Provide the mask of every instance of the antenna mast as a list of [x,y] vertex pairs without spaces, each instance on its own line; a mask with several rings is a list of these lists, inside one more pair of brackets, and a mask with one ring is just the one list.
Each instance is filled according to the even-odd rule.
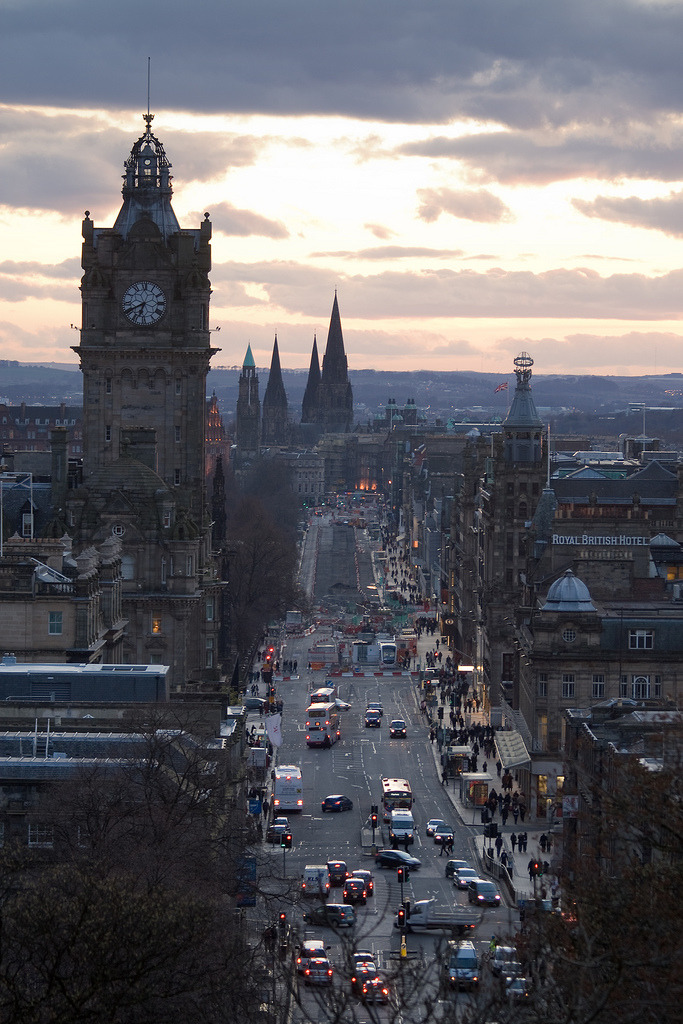
[[151,66],[151,57],[148,56],[147,83],[147,114],[148,120],[150,113],[150,88]]

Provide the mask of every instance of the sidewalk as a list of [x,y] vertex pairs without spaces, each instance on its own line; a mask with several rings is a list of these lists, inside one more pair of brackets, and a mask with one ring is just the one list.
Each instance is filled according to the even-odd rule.
[[[538,822],[527,809],[524,823],[520,820],[515,824],[511,813],[504,826],[498,810],[493,819],[503,840],[501,850],[507,854],[509,875],[516,900],[534,897],[534,880],[529,876],[528,865],[531,860],[552,865],[555,837],[549,832],[545,821]],[[481,808],[467,805],[460,794],[460,777],[450,777],[444,790],[461,823],[470,829],[472,843],[475,847],[480,866],[498,879],[504,873],[495,846],[495,840],[484,837],[484,824],[481,819]],[[444,659],[450,651],[445,640],[437,630],[433,635],[423,634],[418,640],[418,665],[426,666],[426,653],[435,651],[437,637]],[[551,872],[536,880],[536,894],[541,895],[543,889],[550,898],[552,885],[556,880],[551,866]],[[479,724],[487,724],[488,716],[483,712],[462,713],[466,728]],[[443,724],[448,726],[450,707],[447,703],[434,706],[430,715],[424,715],[425,731],[429,735],[429,717],[440,724],[435,714],[439,706],[444,708]],[[489,788],[501,792],[501,779],[496,770],[495,762],[488,767]],[[430,744],[439,779],[442,778],[441,749],[436,741]],[[526,851],[512,850],[511,836],[527,833]],[[418,673],[413,673],[416,700],[419,706],[421,698]],[[540,837],[550,835],[552,845],[550,851],[541,849]],[[493,851],[492,859],[484,854],[490,847]],[[481,751],[478,759],[482,763]]]

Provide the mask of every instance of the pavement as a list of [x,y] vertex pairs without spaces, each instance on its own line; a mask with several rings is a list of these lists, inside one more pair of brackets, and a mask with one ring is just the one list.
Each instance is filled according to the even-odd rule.
[[[462,797],[459,777],[451,777],[443,789],[462,825],[471,830],[471,838],[483,871],[501,882],[511,902],[531,898],[536,894],[550,897],[553,891],[559,892],[558,881],[552,868],[557,838],[549,828],[546,821],[537,821],[528,808],[524,821],[515,823],[511,813],[505,826],[498,812],[493,819],[503,840],[500,852],[506,851],[508,862],[507,872],[502,866],[493,842],[485,838],[480,808],[469,805]],[[417,655],[411,667],[417,705],[421,704],[420,671],[427,666],[426,654],[437,651],[436,640],[444,663],[448,655],[457,663],[456,653],[449,649],[447,639],[441,636],[438,627],[433,634],[423,632],[417,642]],[[551,870],[535,881],[529,875],[528,866],[530,861],[547,862]],[[488,723],[488,714],[484,711],[463,713],[466,726]],[[382,561],[373,558],[376,582],[384,603],[385,580]],[[526,851],[512,850],[511,835],[527,832]],[[436,741],[430,744],[438,776],[442,778],[441,749]],[[426,735],[429,734],[431,721],[438,725],[437,704],[423,717]],[[495,762],[491,766],[489,788],[501,792],[501,780],[495,769]],[[413,618],[431,614],[414,605],[404,609]],[[410,586],[410,573],[404,569],[398,573],[399,585],[402,580]],[[542,850],[540,840],[542,835],[550,836],[551,848]],[[445,711],[443,721],[448,723],[450,706],[441,704]]]

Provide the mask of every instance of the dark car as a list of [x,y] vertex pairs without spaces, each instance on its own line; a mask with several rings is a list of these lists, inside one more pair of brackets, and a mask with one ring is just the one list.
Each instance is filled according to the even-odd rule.
[[365,716],[365,728],[380,728],[381,724],[382,716],[380,712],[372,709],[367,709]]
[[352,905],[342,904],[324,904],[304,911],[303,918],[304,922],[310,925],[324,926],[336,928],[347,926],[352,927],[356,921],[355,909]]
[[446,823],[443,819],[433,818],[427,822],[425,831],[428,837],[433,837],[436,830],[440,827],[447,827]]
[[383,714],[383,708],[382,703],[378,701],[376,702],[370,701],[367,705],[367,710],[373,710],[378,711],[381,717]]
[[475,878],[469,882],[468,889],[468,902],[482,906],[498,906],[501,902],[501,897],[497,887],[493,882],[479,878]]
[[245,697],[242,703],[247,711],[263,711],[267,703],[265,699],[258,697],[250,697]]
[[406,738],[407,733],[406,724],[404,720],[397,719],[390,722],[390,738]]
[[326,957],[317,957],[309,959],[308,964],[303,973],[304,979],[306,985],[314,984],[325,985],[331,985],[333,977],[333,969],[329,961]]
[[357,877],[363,879],[365,886],[368,898],[374,896],[374,879],[371,871],[364,869],[354,869],[351,873],[351,877]]
[[358,903],[365,904],[367,900],[367,892],[363,878],[350,876],[345,880],[343,888],[343,898],[344,902],[349,904]]
[[389,989],[387,983],[378,975],[364,981],[361,988],[360,995],[361,1002],[376,1002],[386,1004],[389,1000]]
[[287,817],[276,817],[268,826],[266,832],[266,841],[272,843],[279,842],[282,834],[288,832],[290,828],[290,824]]
[[364,983],[377,976],[377,970],[376,965],[373,959],[362,960],[357,960],[354,965],[354,970],[351,979],[351,990],[353,994],[361,995]]
[[350,874],[347,868],[346,862],[339,860],[331,860],[327,862],[330,886],[342,886]]
[[445,869],[445,878],[453,877],[455,871],[461,868],[470,868],[471,866],[467,861],[458,859],[449,859],[446,864]]
[[344,795],[339,794],[330,795],[322,800],[321,807],[323,813],[327,811],[334,812],[351,811],[353,808],[353,801]]
[[421,864],[420,860],[401,850],[388,850],[380,850],[375,856],[375,861],[378,867],[388,867],[390,868],[407,867],[417,870]]
[[454,842],[454,834],[453,830],[449,825],[439,827],[435,830],[433,835],[434,843],[438,845],[446,843],[446,844]]

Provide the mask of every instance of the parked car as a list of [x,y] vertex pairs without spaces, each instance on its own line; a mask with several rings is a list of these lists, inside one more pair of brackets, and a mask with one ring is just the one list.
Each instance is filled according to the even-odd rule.
[[498,906],[501,901],[501,897],[497,887],[493,882],[479,878],[475,878],[469,882],[468,889],[468,899],[470,903],[476,904],[482,906]]
[[273,820],[268,826],[266,832],[266,841],[272,843],[279,842],[282,834],[288,832],[290,828],[288,817],[280,816],[273,819]]
[[327,869],[331,886],[343,886],[350,873],[347,868],[346,862],[339,860],[331,860],[327,862]]
[[382,716],[380,712],[373,709],[368,709],[365,714],[365,728],[380,728]]
[[405,721],[400,719],[395,719],[390,722],[390,729],[389,727],[390,738],[406,738],[407,733],[407,729]]
[[357,903],[365,904],[367,900],[367,893],[364,880],[362,878],[350,876],[346,878],[343,888],[343,901],[350,904]]
[[417,870],[421,864],[420,860],[401,850],[380,850],[375,856],[375,862],[380,867],[396,868],[402,866]]
[[429,837],[433,837],[435,831],[440,827],[447,827],[446,822],[442,819],[436,818],[432,818],[427,822],[426,829],[426,835]]
[[471,866],[469,863],[463,860],[455,859],[450,859],[446,862],[445,871],[445,878],[453,877],[455,871],[460,868],[470,868]]
[[259,712],[263,711],[267,703],[265,699],[258,697],[254,697],[250,696],[243,699],[242,704],[248,712],[252,712],[256,711]]
[[478,871],[470,867],[456,869],[453,875],[453,884],[458,888],[463,890],[467,889],[471,881],[479,878]]
[[332,927],[351,927],[355,924],[356,916],[354,907],[346,904],[325,904],[305,910],[303,914],[303,919],[306,924]]
[[327,811],[336,812],[349,811],[353,809],[353,801],[349,798],[342,794],[334,794],[326,797],[322,800],[321,807],[323,813]]
[[374,896],[374,879],[371,871],[364,869],[354,869],[351,873],[351,877],[357,877],[362,878],[365,884],[367,894],[368,898]]

